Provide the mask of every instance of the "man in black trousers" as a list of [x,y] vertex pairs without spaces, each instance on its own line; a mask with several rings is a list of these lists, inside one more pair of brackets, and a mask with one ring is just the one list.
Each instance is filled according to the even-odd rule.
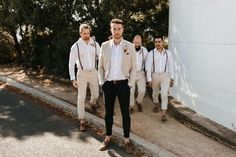
[[111,31],[112,35],[112,39],[103,43],[101,47],[98,69],[99,73],[99,83],[102,87],[104,93],[105,103],[105,108],[106,112],[105,117],[106,133],[106,137],[101,146],[99,150],[103,151],[107,149],[109,145],[111,138],[112,132],[113,118],[114,108],[116,96],[117,96],[119,101],[122,117],[123,128],[124,134],[124,140],[125,148],[127,153],[133,153],[133,148],[129,138],[130,134],[130,128],[131,124],[129,111],[130,101],[130,89],[134,85],[134,81],[136,73],[136,57],[135,48],[133,44],[123,39],[123,33],[124,29],[123,25],[123,21],[119,19],[113,19],[110,23]]

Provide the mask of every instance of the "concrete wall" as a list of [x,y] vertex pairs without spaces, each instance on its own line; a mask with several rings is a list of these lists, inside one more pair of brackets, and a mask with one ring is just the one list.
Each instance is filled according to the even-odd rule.
[[169,31],[169,48],[172,52],[175,60],[176,82],[176,86],[173,90],[174,96],[195,111],[208,118],[236,132],[236,22],[235,18],[236,12],[236,0],[170,0]]

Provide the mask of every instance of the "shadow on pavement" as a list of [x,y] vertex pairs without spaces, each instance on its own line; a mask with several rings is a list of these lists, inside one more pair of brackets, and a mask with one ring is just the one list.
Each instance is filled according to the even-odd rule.
[[[0,122],[1,126],[0,131],[0,135],[3,137],[15,137],[20,140],[24,140],[28,136],[35,136],[42,135],[45,133],[50,133],[54,134],[58,136],[65,136],[69,137],[73,134],[71,133],[79,130],[79,126],[72,122],[66,121],[60,117],[56,115],[53,111],[43,106],[39,105],[34,105],[37,103],[22,96],[11,92],[5,90],[0,90]],[[86,141],[87,136],[81,136],[81,140]]]
[[[102,142],[103,137],[100,136],[91,130],[84,133],[79,132],[79,125],[76,119],[72,120],[58,112],[54,110],[51,110],[42,103],[32,100],[26,96],[13,92],[7,88],[0,88],[0,137],[5,138],[13,137],[21,141],[26,140],[30,137],[42,136],[46,133],[50,133],[56,136],[63,137],[71,138],[71,140],[76,138],[78,141],[82,141],[84,143],[89,143],[89,138],[94,138],[99,141]],[[130,157],[133,155],[126,154],[122,148],[117,143],[113,143],[108,151],[108,155],[112,157],[121,156],[125,156]]]

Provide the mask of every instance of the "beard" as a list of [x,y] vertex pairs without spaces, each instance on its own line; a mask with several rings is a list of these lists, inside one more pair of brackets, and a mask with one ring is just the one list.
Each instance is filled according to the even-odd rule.
[[90,39],[90,37],[86,37],[82,38],[84,41],[89,41]]
[[141,46],[138,46],[136,47],[135,48],[137,52],[141,49]]
[[157,49],[163,49],[163,46],[161,45],[157,45]]
[[114,34],[114,36],[112,36],[116,39],[118,39],[122,38],[122,35],[118,34]]

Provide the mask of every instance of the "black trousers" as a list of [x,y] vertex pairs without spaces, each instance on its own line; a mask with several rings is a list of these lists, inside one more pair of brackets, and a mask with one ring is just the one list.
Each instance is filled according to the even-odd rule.
[[102,88],[104,93],[105,103],[105,110],[106,112],[105,117],[106,135],[111,137],[112,133],[113,117],[115,101],[117,95],[119,101],[121,113],[122,115],[122,120],[124,135],[125,138],[129,138],[130,134],[130,127],[131,123],[129,111],[130,99],[130,88],[128,85],[128,80],[123,80],[121,81],[116,81],[118,82],[111,81],[107,81],[103,84]]

